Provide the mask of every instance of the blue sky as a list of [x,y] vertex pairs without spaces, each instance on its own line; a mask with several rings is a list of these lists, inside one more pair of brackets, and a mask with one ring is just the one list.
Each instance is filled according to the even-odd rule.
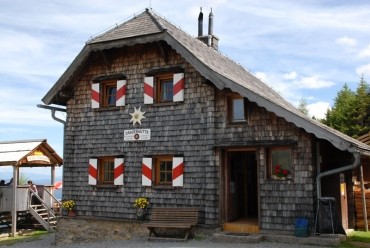
[[[204,31],[208,31],[208,17],[211,7],[214,15],[214,34],[219,37],[219,51],[242,65],[277,91],[296,107],[302,98],[306,99],[310,114],[322,119],[327,108],[331,106],[338,91],[347,83],[354,90],[363,74],[366,81],[370,82],[370,1],[364,0],[313,0],[309,1],[299,0],[188,0],[184,1],[154,0],[139,1],[119,0],[77,0],[73,1],[59,0],[38,0],[34,1],[12,0],[0,0],[0,141],[46,138],[51,146],[62,156],[63,152],[63,126],[52,119],[49,110],[36,108],[42,98],[76,57],[87,40],[130,18],[149,7],[191,35],[197,36],[197,20],[200,7],[204,8]],[[51,172],[33,169],[24,173],[33,178],[48,177]],[[4,167],[0,169],[0,178],[10,178],[10,168]],[[64,115],[60,113],[59,118],[65,119]],[[62,170],[58,170],[59,177]]]

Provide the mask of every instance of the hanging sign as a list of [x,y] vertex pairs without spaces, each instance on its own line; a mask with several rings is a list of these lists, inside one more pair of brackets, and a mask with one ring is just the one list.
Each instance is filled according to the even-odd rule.
[[48,163],[50,163],[50,158],[46,156],[41,152],[39,151],[35,151],[33,155],[27,156],[27,161],[30,162],[40,161]]
[[125,130],[124,133],[124,141],[137,141],[146,140],[150,140],[151,134],[151,130],[149,129],[135,129],[131,130]]

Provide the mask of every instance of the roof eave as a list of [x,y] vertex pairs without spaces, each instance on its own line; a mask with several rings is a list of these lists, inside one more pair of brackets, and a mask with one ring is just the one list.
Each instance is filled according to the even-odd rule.
[[271,101],[251,91],[239,84],[225,77],[208,67],[208,66],[195,56],[185,47],[176,40],[173,36],[168,33],[164,37],[165,41],[184,57],[195,69],[199,71],[202,76],[209,80],[219,89],[230,88],[232,91],[237,92],[243,96],[256,103],[260,106],[265,108],[269,111],[274,113],[278,116],[283,118],[289,122],[293,123],[298,127],[303,129],[307,132],[312,134],[319,139],[324,139],[329,141],[336,147],[341,150],[353,151],[353,146],[357,147],[357,150],[364,154],[368,154],[370,151],[365,147],[361,147],[357,144],[346,140],[323,128],[319,125],[317,125],[294,113],[293,113]]
[[53,104],[61,105],[65,106],[67,104],[61,104],[56,101],[56,99],[63,89],[68,82],[68,81],[72,79],[74,74],[80,66],[81,67],[86,62],[89,56],[93,52],[100,51],[113,48],[119,48],[125,46],[132,46],[132,45],[148,43],[163,40],[163,32],[159,32],[148,35],[139,36],[122,39],[115,40],[107,42],[95,43],[86,44],[70,65],[58,80],[48,92],[42,99],[42,102],[46,104],[46,105]]

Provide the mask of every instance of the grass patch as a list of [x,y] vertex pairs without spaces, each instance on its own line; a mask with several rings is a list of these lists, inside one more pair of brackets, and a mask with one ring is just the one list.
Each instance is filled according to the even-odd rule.
[[370,243],[370,232],[358,231],[353,231],[352,233],[347,236],[347,240],[341,243],[342,244],[338,247],[347,248],[351,248],[366,247],[370,247],[369,245]]
[[27,233],[13,237],[0,238],[0,246],[7,245],[11,245],[22,242],[28,242],[41,239],[42,236],[49,234],[47,231],[46,231],[36,230],[38,231],[33,231],[29,233]]

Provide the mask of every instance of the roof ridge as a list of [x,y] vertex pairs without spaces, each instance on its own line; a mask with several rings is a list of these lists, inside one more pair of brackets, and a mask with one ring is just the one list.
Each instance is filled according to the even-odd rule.
[[0,141],[0,144],[8,144],[23,143],[39,142],[43,142],[48,140],[46,139],[30,139],[28,140],[22,140],[6,141]]
[[90,36],[90,39],[85,42],[85,44],[88,44],[94,41],[102,36],[108,32],[109,32],[122,26],[123,25],[124,25],[133,19],[136,18],[146,12],[148,8],[142,10],[127,17],[121,21],[115,23],[117,24],[110,26],[103,30],[99,32],[95,35]]

